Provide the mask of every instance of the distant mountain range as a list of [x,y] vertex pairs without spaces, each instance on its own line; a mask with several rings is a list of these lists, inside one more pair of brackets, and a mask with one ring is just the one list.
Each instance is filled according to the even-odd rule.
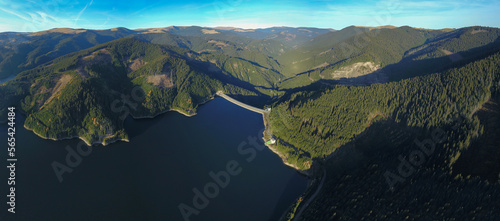
[[60,28],[32,33],[22,33],[8,32],[0,33],[0,78],[4,78],[10,75],[29,69],[63,55],[120,38],[130,36],[147,39],[154,43],[170,37],[169,42],[162,42],[166,44],[174,44],[178,46],[192,49],[207,47],[210,51],[210,45],[206,45],[207,42],[199,42],[200,38],[206,38],[230,41],[238,46],[249,47],[265,54],[275,56],[282,53],[289,48],[294,47],[319,35],[333,31],[332,29],[303,28],[295,28],[281,27],[262,29],[214,28],[207,28],[194,26],[184,27],[171,26],[164,28],[155,28],[131,30],[124,28],[116,28],[104,30],[95,30]]

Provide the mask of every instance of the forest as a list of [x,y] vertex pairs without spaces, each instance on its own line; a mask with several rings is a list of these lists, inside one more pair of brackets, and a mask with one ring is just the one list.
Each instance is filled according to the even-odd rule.
[[[490,166],[496,163],[499,155],[497,125],[493,126],[488,121],[499,117],[498,112],[491,112],[486,119],[477,114],[485,111],[483,107],[486,103],[496,102],[500,94],[500,53],[496,53],[483,59],[443,72],[385,84],[357,87],[339,85],[323,91],[303,92],[292,94],[290,99],[276,104],[271,115],[271,125],[274,135],[308,154],[291,155],[291,162],[304,162],[309,160],[308,155],[326,169],[326,177],[317,177],[326,179],[326,187],[301,216],[305,220],[323,220],[327,219],[344,220],[368,218],[376,219],[447,219],[451,218],[486,219],[499,215],[493,205],[499,205],[500,190],[498,184],[500,174]],[[412,155],[425,140],[431,140],[437,130],[442,134],[442,140],[432,142],[434,149],[429,155]],[[396,177],[401,159],[419,162],[408,177]],[[477,149],[468,149],[472,146],[488,152],[489,156],[477,153]],[[489,142],[489,149],[482,148],[483,142]],[[297,208],[287,216],[294,217]],[[462,160],[465,155],[470,161]],[[483,168],[478,170],[473,167]]]

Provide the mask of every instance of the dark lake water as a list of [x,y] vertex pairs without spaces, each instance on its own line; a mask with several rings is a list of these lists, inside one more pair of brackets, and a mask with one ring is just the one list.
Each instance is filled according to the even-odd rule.
[[0,79],[0,84],[1,84],[8,81],[13,80],[11,79],[15,78],[15,75],[11,75],[5,78]]
[[[82,158],[81,163],[73,168],[72,173],[62,174],[63,181],[59,182],[51,165],[54,161],[64,164],[67,153],[66,147],[76,150],[80,140],[76,139],[59,141],[45,140],[22,128],[24,118],[17,112],[16,151],[16,215],[7,213],[6,197],[8,189],[7,184],[8,172],[6,159],[7,153],[7,125],[0,124],[0,138],[2,149],[3,170],[0,174],[0,192],[2,196],[0,220],[183,220],[179,207],[181,203],[192,208],[191,220],[277,220],[287,208],[306,188],[307,179],[282,163],[280,158],[266,148],[260,150],[250,144],[248,137],[255,139],[260,143],[264,126],[261,115],[241,108],[221,98],[217,98],[200,107],[196,116],[186,117],[175,112],[169,112],[152,119],[126,120],[125,127],[130,136],[131,142],[119,142],[106,146],[95,146],[90,154]],[[215,174],[226,174],[228,161],[234,175],[229,175],[229,181],[221,177],[218,185],[209,174],[212,170]],[[193,189],[199,190],[203,195],[206,187],[211,198],[201,199],[195,195]],[[197,205],[192,204],[195,197]]]

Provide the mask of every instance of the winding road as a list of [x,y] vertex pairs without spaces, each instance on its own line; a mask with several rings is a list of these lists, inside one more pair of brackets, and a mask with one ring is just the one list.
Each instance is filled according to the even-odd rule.
[[319,185],[318,186],[317,190],[315,192],[307,201],[301,208],[298,213],[295,214],[293,220],[295,221],[299,221],[302,213],[309,205],[315,198],[319,193],[322,188],[326,178],[326,170],[323,170],[323,176],[321,181]]

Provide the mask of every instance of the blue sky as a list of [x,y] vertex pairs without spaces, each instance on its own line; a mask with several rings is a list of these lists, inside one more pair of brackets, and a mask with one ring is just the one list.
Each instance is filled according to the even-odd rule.
[[0,0],[0,32],[9,31],[27,32],[44,30],[61,27],[97,29],[104,29],[118,27],[124,27],[132,29],[158,27],[192,25],[215,27],[216,26],[229,26],[245,28],[252,28],[278,26],[289,26],[296,27],[303,26],[340,29],[351,25],[368,26],[392,25],[399,26],[406,25],[423,28],[455,28],[476,25],[500,27],[500,0],[438,0],[434,1],[372,0],[344,1],[317,0],[311,1],[295,0],[291,1],[273,0],[264,1],[260,0],[202,0],[194,1],[186,0],[168,1],[146,0],[82,0],[76,1],[54,0]]

